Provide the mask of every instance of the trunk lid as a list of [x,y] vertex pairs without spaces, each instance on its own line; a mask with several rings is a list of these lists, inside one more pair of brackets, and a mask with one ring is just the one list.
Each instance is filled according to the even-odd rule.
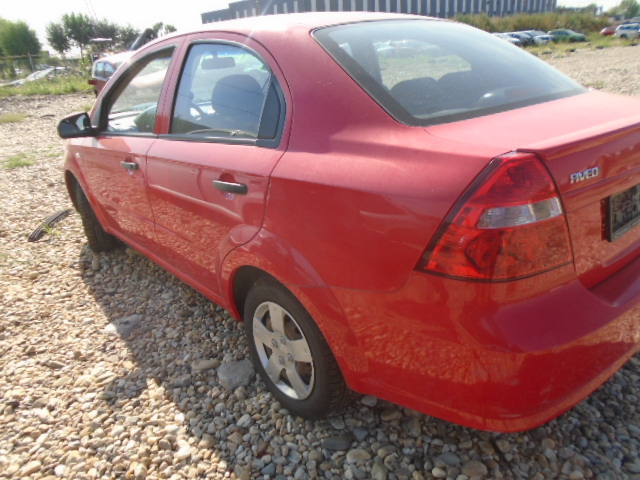
[[[591,92],[581,95],[457,123],[428,127],[430,135],[446,138],[462,138],[470,143],[504,148],[505,152],[516,151],[536,153],[545,163],[555,180],[567,217],[572,241],[576,270],[584,284],[590,287],[602,281],[640,254],[640,226],[628,218],[640,215],[640,163],[640,98],[619,96],[597,92]],[[617,211],[610,213],[610,202]],[[618,221],[611,222],[612,217]]]

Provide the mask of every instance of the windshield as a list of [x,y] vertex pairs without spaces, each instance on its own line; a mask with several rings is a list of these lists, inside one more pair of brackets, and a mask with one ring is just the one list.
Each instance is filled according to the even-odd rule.
[[427,20],[383,20],[342,25],[315,30],[314,36],[321,45],[373,99],[400,122],[414,126],[437,124],[480,116],[530,105],[585,92],[584,88],[535,57],[494,36],[465,25],[447,21]]

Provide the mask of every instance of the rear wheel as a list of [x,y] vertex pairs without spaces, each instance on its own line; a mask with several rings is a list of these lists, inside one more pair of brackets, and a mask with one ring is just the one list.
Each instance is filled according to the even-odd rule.
[[295,297],[280,284],[273,280],[259,280],[250,291],[245,302],[244,320],[251,356],[257,369],[268,388],[283,406],[293,414],[308,418],[320,418],[340,408],[346,400],[348,390],[336,361],[322,334],[309,314]]
[[116,238],[105,231],[100,224],[87,198],[80,185],[76,182],[75,189],[75,196],[77,209],[81,217],[85,233],[90,248],[97,253],[114,249],[118,244]]

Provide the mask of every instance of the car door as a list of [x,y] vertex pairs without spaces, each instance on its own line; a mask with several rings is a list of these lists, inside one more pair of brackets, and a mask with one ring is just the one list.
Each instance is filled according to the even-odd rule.
[[155,234],[152,211],[146,192],[146,155],[156,138],[154,130],[156,115],[164,82],[174,51],[173,45],[155,51],[134,63],[117,84],[108,92],[96,114],[100,133],[94,138],[87,139],[80,153],[84,177],[88,190],[101,210],[108,226],[117,231],[123,239],[132,245],[146,249],[155,241]]
[[258,231],[262,223],[270,174],[285,150],[284,130],[285,108],[284,97],[269,54],[259,45],[252,45],[249,39],[230,34],[214,38],[192,37],[177,85],[166,135],[161,135],[148,152],[147,169],[150,201],[156,225],[156,233],[162,260],[178,275],[216,296],[217,273],[224,256],[235,247],[249,241]]

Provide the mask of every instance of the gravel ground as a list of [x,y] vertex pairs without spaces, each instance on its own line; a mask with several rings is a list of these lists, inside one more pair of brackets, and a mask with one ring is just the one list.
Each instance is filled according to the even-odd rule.
[[[0,290],[3,302],[0,317],[0,478],[145,479],[217,478],[454,479],[640,479],[640,356],[631,359],[607,384],[565,415],[535,430],[517,434],[493,434],[453,425],[371,397],[358,397],[342,414],[323,421],[305,421],[283,412],[249,369],[241,370],[248,353],[242,329],[227,313],[129,248],[98,256],[87,249],[77,213],[65,219],[37,243],[27,243],[27,236],[47,215],[70,206],[62,179],[62,145],[54,130],[59,117],[92,104],[91,96],[69,96],[0,99],[0,113],[16,112],[29,114],[21,123],[0,124],[0,183],[3,193],[0,223]],[[548,61],[588,86],[637,95],[640,91],[640,46],[581,52]],[[34,165],[7,169],[6,158],[23,153]]]

